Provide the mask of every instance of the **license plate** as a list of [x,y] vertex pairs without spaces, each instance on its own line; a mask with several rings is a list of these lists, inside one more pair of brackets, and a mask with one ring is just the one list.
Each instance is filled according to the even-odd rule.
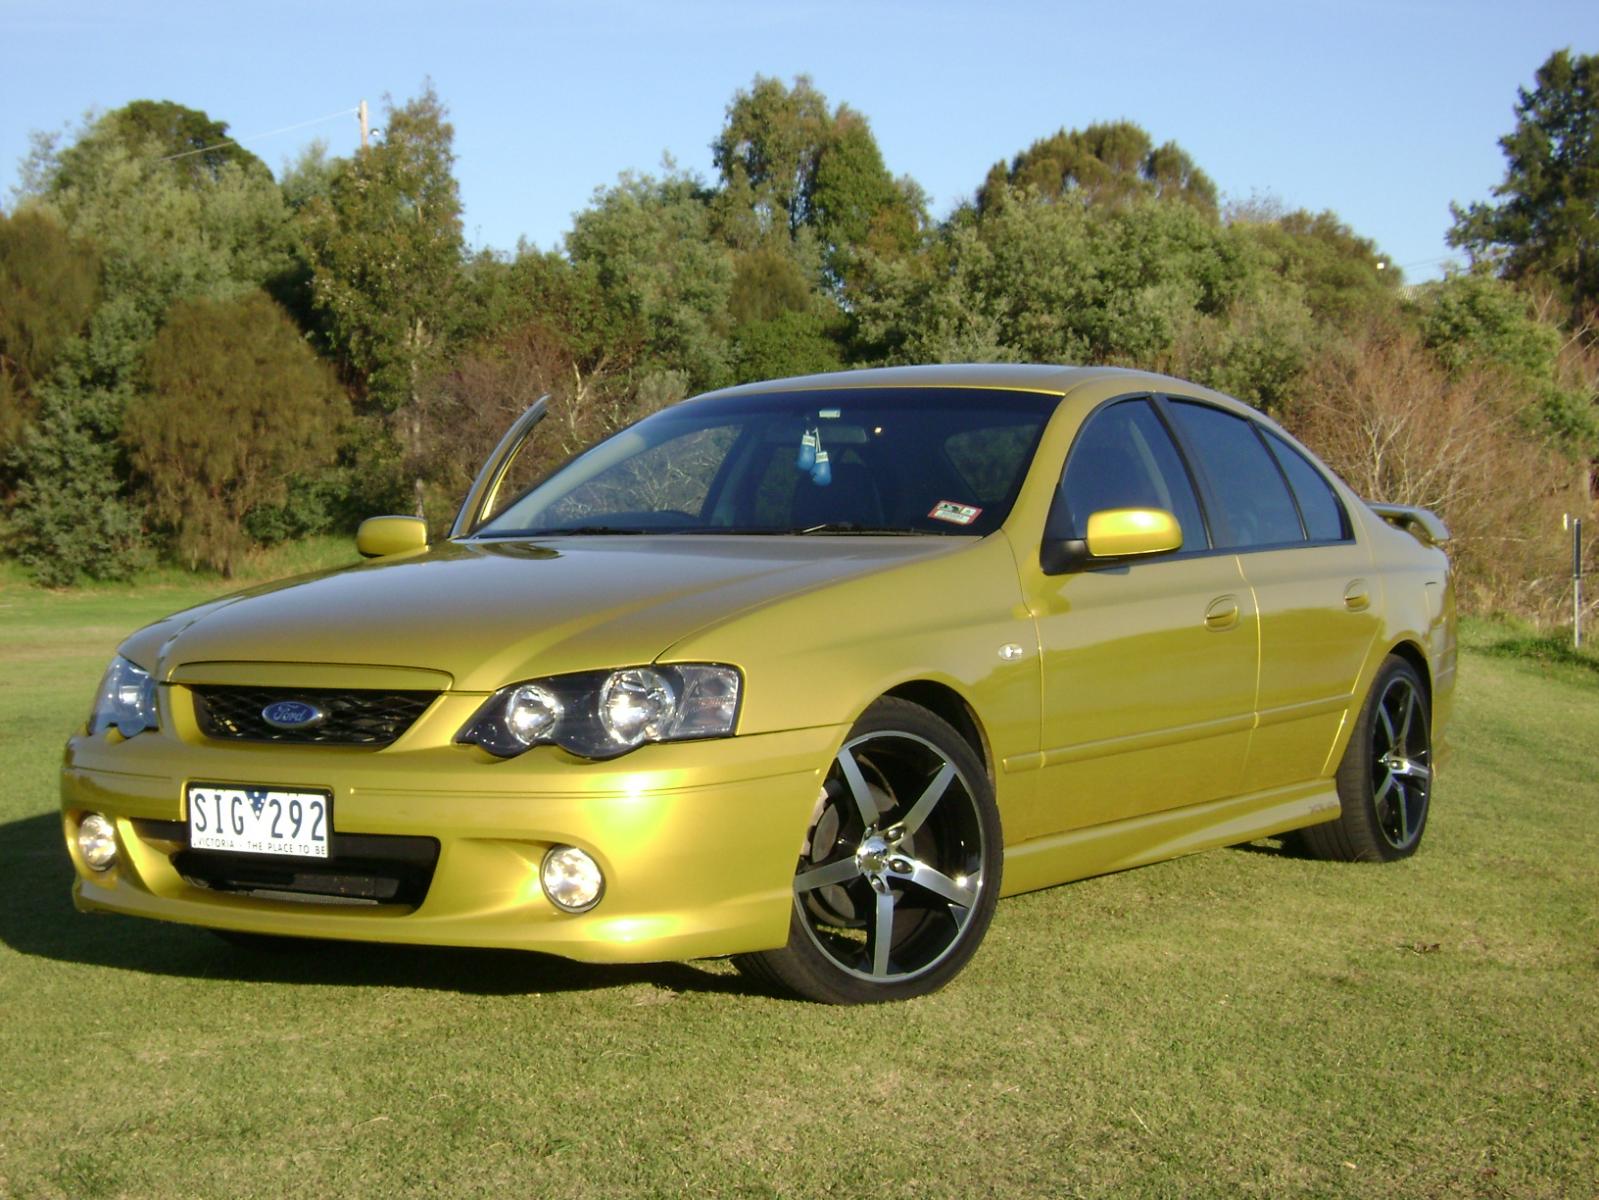
[[275,788],[193,784],[187,788],[189,841],[192,849],[317,858],[328,858],[331,827],[331,797],[329,793],[284,790]]

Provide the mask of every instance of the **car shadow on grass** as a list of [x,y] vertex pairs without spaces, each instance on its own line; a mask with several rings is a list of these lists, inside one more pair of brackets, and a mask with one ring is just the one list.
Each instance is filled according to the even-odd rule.
[[1280,836],[1230,845],[1225,849],[1286,859],[1307,859],[1311,858],[1297,838]]
[[238,945],[223,941],[204,929],[119,915],[78,913],[71,902],[72,867],[62,844],[60,817],[50,812],[0,825],[0,942],[19,953],[58,961],[165,975],[290,984],[409,987],[482,995],[506,995],[587,991],[643,983],[678,992],[766,994],[766,989],[717,965],[680,963],[597,966],[529,952],[426,947],[303,939],[264,939],[261,945]]

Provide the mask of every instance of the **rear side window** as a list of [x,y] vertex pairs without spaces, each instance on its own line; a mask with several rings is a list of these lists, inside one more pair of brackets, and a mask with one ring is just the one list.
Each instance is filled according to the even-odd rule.
[[1268,430],[1265,439],[1288,479],[1300,509],[1308,536],[1313,541],[1337,541],[1349,538],[1349,528],[1344,508],[1326,478],[1301,454],[1282,438]]
[[1169,407],[1180,434],[1196,455],[1203,475],[1219,505],[1221,512],[1212,514],[1216,548],[1241,548],[1303,542],[1304,536],[1296,504],[1275,461],[1248,420],[1206,405],[1179,401]]
[[1174,514],[1183,533],[1182,551],[1203,550],[1207,545],[1205,526],[1198,502],[1184,466],[1164,426],[1147,399],[1120,401],[1093,414],[1073,444],[1049,520],[1047,537],[1076,540],[1085,537],[1088,517],[1096,511],[1125,508],[1160,509]]

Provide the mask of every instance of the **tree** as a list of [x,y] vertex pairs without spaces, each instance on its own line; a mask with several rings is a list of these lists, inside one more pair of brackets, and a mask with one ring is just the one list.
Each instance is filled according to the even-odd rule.
[[864,341],[883,357],[900,362],[1019,358],[1032,361],[1149,363],[1171,345],[1193,314],[1221,316],[1240,295],[1250,264],[1224,229],[1192,208],[1147,199],[1111,210],[1072,204],[1005,204],[979,219],[971,215],[948,224],[928,263],[899,263],[877,272],[859,299],[856,312]]
[[0,214],[0,455],[12,445],[37,408],[32,391],[43,381],[69,344],[81,336],[99,298],[99,260],[91,248],[74,242],[57,221],[45,213],[30,209],[11,216]]
[[827,101],[806,76],[797,76],[791,89],[778,80],[758,75],[749,91],[738,90],[728,107],[724,128],[712,144],[713,161],[722,178],[724,223],[734,246],[752,246],[777,231],[793,236],[809,221],[818,153],[831,121]]
[[1267,201],[1230,208],[1227,218],[1230,229],[1257,248],[1277,274],[1304,287],[1305,302],[1316,317],[1344,328],[1380,317],[1396,308],[1400,278],[1371,240],[1359,236],[1330,210],[1314,214],[1302,209],[1288,213]]
[[425,377],[445,360],[454,332],[464,253],[458,186],[453,174],[453,129],[430,83],[420,96],[397,108],[389,101],[382,140],[344,165],[333,180],[326,199],[312,199],[307,207],[307,243],[312,261],[314,303],[327,324],[334,350],[359,380],[368,410],[392,420],[408,455],[413,497],[419,516],[424,503],[421,391]]
[[1576,55],[1565,49],[1556,52],[1537,70],[1534,89],[1518,89],[1515,130],[1499,140],[1507,162],[1505,178],[1492,192],[1501,199],[1492,204],[1451,205],[1455,223],[1448,236],[1449,243],[1466,249],[1474,262],[1494,266],[1508,279],[1540,282],[1557,290],[1575,315],[1599,301],[1599,55]]
[[51,186],[56,190],[80,186],[97,172],[99,156],[108,145],[118,145],[135,155],[150,150],[157,159],[174,163],[177,176],[198,188],[217,180],[228,165],[259,179],[271,180],[270,171],[258,157],[229,139],[227,123],[211,119],[206,113],[168,101],[137,100],[102,116],[60,156]]
[[916,247],[925,221],[925,200],[913,183],[890,176],[866,117],[842,104],[835,111],[806,76],[798,76],[790,87],[775,79],[758,76],[750,90],[736,92],[723,127],[711,150],[722,181],[715,202],[720,234],[738,251],[749,254],[765,246],[779,246],[835,293],[846,292],[861,254],[902,255]]
[[1182,201],[1210,218],[1217,213],[1217,191],[1213,182],[1174,141],[1155,147],[1149,134],[1135,123],[1121,121],[1091,125],[1083,130],[1062,130],[1034,143],[1010,161],[996,163],[977,194],[978,210],[987,214],[1017,194],[1029,194],[1049,201],[1074,197],[1086,204],[1115,207],[1149,197]]
[[599,301],[595,316],[608,329],[612,363],[623,361],[642,374],[663,369],[684,373],[692,386],[702,388],[726,383],[728,359],[728,306],[733,277],[732,254],[711,234],[707,192],[695,178],[673,173],[663,178],[624,175],[616,186],[598,191],[591,206],[576,216],[565,246],[582,290]]
[[830,131],[817,156],[811,199],[811,219],[822,245],[825,264],[835,284],[845,290],[857,279],[858,265],[863,252],[882,257],[899,257],[916,248],[926,216],[921,193],[906,181],[896,181],[889,174],[866,118],[841,104],[833,118]]
[[[58,157],[42,196],[24,207],[52,215],[76,241],[93,243],[103,263],[102,299],[89,328],[91,357],[100,382],[111,385],[139,361],[163,314],[180,298],[202,294],[221,297],[257,288],[290,269],[292,246],[286,207],[270,173],[229,160],[196,177],[184,160],[164,160],[166,144],[153,137],[132,138],[125,109],[106,114]],[[199,120],[205,114],[170,106]]]
[[1373,326],[1328,343],[1318,351],[1285,423],[1332,466],[1357,493],[1370,499],[1429,507],[1442,514],[1453,535],[1450,545],[1461,605],[1475,612],[1511,611],[1548,619],[1570,602],[1560,572],[1570,548],[1561,535],[1561,513],[1577,510],[1588,500],[1584,488],[1575,487],[1570,465],[1524,417],[1525,395],[1503,368],[1481,359],[1447,369],[1414,331],[1397,326]]
[[1528,296],[1507,282],[1481,273],[1456,274],[1425,290],[1418,303],[1422,338],[1444,369],[1457,376],[1471,372],[1496,374],[1503,390],[1520,401],[1521,418],[1553,440],[1569,454],[1586,459],[1599,452],[1599,410],[1594,405],[1592,385],[1570,386],[1562,377],[1561,352],[1564,339],[1558,327],[1540,318]]
[[[81,575],[112,579],[127,574],[141,557],[141,517],[128,485],[129,462],[120,438],[124,414],[141,393],[144,356],[164,316],[178,299],[201,296],[223,299],[258,287],[287,270],[293,252],[283,200],[266,169],[230,155],[198,172],[189,158],[171,160],[172,147],[145,118],[152,112],[131,105],[92,122],[65,151],[41,143],[29,166],[27,196],[13,218],[52,220],[75,246],[96,248],[99,287],[80,335],[59,340],[46,379],[32,383],[27,408],[33,416],[7,455],[6,471],[17,482],[9,505],[7,538],[10,548],[46,582],[68,582]],[[216,131],[205,115],[173,105],[154,105],[159,112],[201,126],[193,136],[203,139]]]
[[121,426],[124,398],[119,392],[83,387],[66,372],[41,383],[36,393],[37,418],[25,426],[9,460],[20,476],[8,515],[7,541],[19,560],[46,586],[66,586],[85,576],[105,580],[125,578],[145,560],[139,516],[128,503],[123,486],[126,470],[117,436]]
[[230,575],[250,541],[243,524],[252,509],[285,502],[291,482],[331,462],[346,404],[330,370],[318,361],[284,311],[260,291],[227,301],[182,301],[171,311],[145,357],[150,395],[127,412],[122,433],[151,498],[151,514],[172,529],[177,550],[192,569],[204,562]]

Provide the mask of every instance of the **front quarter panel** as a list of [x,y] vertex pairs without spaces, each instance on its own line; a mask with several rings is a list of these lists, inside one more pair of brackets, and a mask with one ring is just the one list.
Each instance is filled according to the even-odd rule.
[[1004,533],[978,540],[952,539],[948,551],[770,604],[702,629],[674,644],[661,658],[665,661],[717,661],[738,665],[746,677],[739,733],[754,734],[821,725],[849,727],[873,700],[910,681],[928,681],[952,689],[969,705],[984,736],[991,765],[1037,750],[1039,674],[1035,628],[1018,586],[1015,557]]

